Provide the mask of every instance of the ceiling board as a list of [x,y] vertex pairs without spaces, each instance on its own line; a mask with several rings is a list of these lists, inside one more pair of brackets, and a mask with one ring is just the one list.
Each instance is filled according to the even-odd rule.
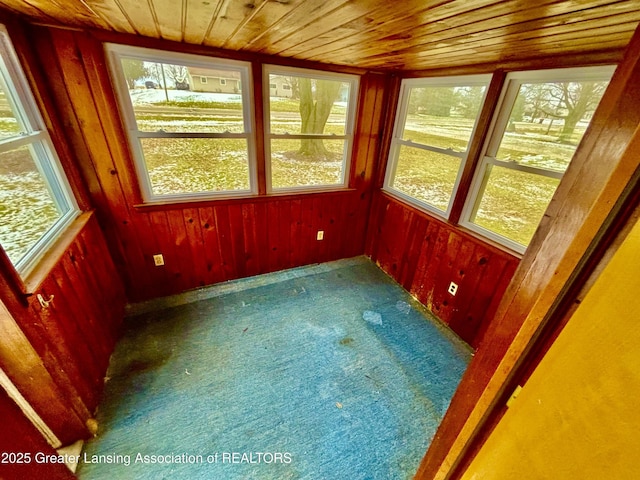
[[[400,19],[381,26],[378,31],[383,41],[387,52],[398,51],[415,47],[423,49],[425,44],[445,41],[474,33],[487,33],[498,26],[506,29],[507,32],[518,29],[520,23],[529,19],[538,19],[542,17],[544,22],[550,21],[551,15],[557,13],[550,4],[557,3],[559,0],[540,0],[531,8],[521,8],[522,0],[512,0],[480,8],[477,4],[467,3],[454,9],[450,4],[444,5],[440,8],[433,8],[422,14],[424,21],[411,30],[403,30],[402,24],[397,23],[407,19]],[[370,44],[366,43],[366,38],[360,35],[357,39],[349,40],[350,48],[339,53],[349,58],[356,54],[360,59],[380,53],[380,47],[377,43]],[[337,52],[336,45],[329,49],[320,46],[314,51],[315,56]]]
[[273,54],[305,60],[375,69],[401,69],[413,71],[519,60],[529,60],[561,55],[586,55],[610,50],[619,51],[625,47],[640,19],[640,0],[408,0],[401,2],[382,0],[78,0],[71,2],[60,0],[0,0],[0,9],[19,14],[34,23],[113,31],[240,51]]

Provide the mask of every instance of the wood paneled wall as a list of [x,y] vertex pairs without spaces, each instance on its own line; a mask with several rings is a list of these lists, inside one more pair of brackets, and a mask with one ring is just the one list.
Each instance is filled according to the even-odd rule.
[[[344,191],[284,196],[257,196],[243,199],[185,204],[142,206],[125,135],[111,84],[101,41],[87,33],[32,27],[31,37],[49,76],[57,109],[61,114],[71,141],[80,161],[81,168],[116,263],[125,283],[129,300],[135,302],[232,279],[308,264],[363,254],[371,195],[370,190],[377,154],[383,98],[387,76],[369,73],[361,78],[358,122],[350,175],[350,188]],[[154,267],[153,254],[163,253],[166,266]],[[324,230],[324,241],[316,241],[317,230]],[[156,48],[170,48],[162,42]]]
[[[380,191],[376,195],[371,214],[371,222],[366,251],[376,263],[468,343],[476,349],[479,345],[482,335],[496,311],[499,302],[511,279],[518,264],[518,259],[473,237],[446,223],[424,213]],[[450,295],[447,290],[451,281],[459,285],[456,296]]]
[[[18,478],[31,479],[69,480],[76,478],[64,464],[45,464],[36,462],[35,454],[56,455],[55,450],[48,445],[41,435],[23,414],[17,406],[0,387],[0,418],[2,418],[2,433],[0,437],[0,454],[15,454],[22,455],[23,463],[13,462],[9,456],[0,465],[0,478],[7,479],[14,479]],[[29,454],[28,463],[24,454]]]
[[[0,365],[19,390],[63,444],[87,437],[92,433],[86,422],[91,419],[99,401],[110,356],[113,350],[124,313],[125,299],[124,290],[95,217],[87,212],[79,221],[83,224],[64,250],[55,254],[56,258],[48,274],[25,303],[8,295],[3,300],[7,309],[26,337],[12,327],[10,335],[3,336],[3,347],[0,352]],[[38,293],[46,301],[52,301],[44,307],[37,298]],[[39,371],[43,365],[46,371]]]
[[[234,200],[139,207],[140,199],[125,136],[107,70],[101,42],[90,34],[33,27],[33,36],[50,76],[58,109],[62,112],[73,144],[81,157],[82,168],[131,301],[145,300],[227,280],[367,253],[463,338],[475,347],[517,264],[516,259],[424,214],[384,197],[370,210],[374,177],[377,173],[382,119],[387,108],[390,78],[377,74],[365,74],[361,79],[358,122],[349,191],[283,196],[261,196]],[[445,290],[451,280],[460,284],[459,294],[449,299]],[[155,268],[152,256],[158,253],[164,254],[165,266]],[[369,248],[364,248],[369,218],[375,226],[369,230]],[[324,241],[316,241],[317,230],[325,230]]]

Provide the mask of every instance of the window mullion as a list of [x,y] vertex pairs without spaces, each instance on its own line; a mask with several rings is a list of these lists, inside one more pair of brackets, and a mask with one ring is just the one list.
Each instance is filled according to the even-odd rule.
[[178,139],[189,138],[194,139],[203,138],[222,139],[227,138],[234,139],[245,139],[249,137],[249,133],[220,133],[198,132],[147,132],[136,130],[134,130],[129,133],[137,138],[163,138],[172,139],[170,138]]
[[562,172],[551,170],[525,165],[520,164],[516,162],[509,162],[500,160],[495,158],[496,157],[485,156],[485,161],[490,164],[497,165],[514,170],[530,173],[547,177],[552,178],[561,179],[565,173]]
[[9,139],[0,140],[0,153],[2,153],[10,151],[32,143],[34,142],[43,140],[47,136],[45,136],[44,132],[38,131],[34,132],[20,135],[20,136],[8,138]]
[[450,148],[442,148],[424,144],[417,143],[410,140],[397,139],[398,144],[404,145],[424,150],[456,157],[464,159],[466,155],[466,152],[459,152],[454,150]]

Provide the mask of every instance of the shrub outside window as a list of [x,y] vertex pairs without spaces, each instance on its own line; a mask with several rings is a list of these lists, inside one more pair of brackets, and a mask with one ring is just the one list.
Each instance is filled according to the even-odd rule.
[[526,249],[583,135],[607,85],[614,68],[606,67],[590,67],[528,72],[515,72],[507,76],[500,105],[496,113],[462,218],[462,225],[522,253]]
[[46,250],[78,215],[79,210],[56,154],[5,28],[0,25],[0,243],[17,271],[24,278],[35,266]]
[[334,186],[346,187],[353,140],[354,118],[357,100],[358,81],[356,76],[273,66],[266,66],[265,71],[265,95],[269,100],[265,110],[267,166],[267,191],[309,190]]
[[468,149],[483,103],[491,75],[476,75],[470,76],[409,79],[403,80],[399,100],[385,181],[384,189],[407,201],[445,217],[449,215],[462,170],[467,158]]
[[107,48],[111,67],[135,162],[144,202],[224,197],[250,194],[256,191],[255,163],[252,127],[253,121],[250,99],[249,63],[119,45],[109,44]]

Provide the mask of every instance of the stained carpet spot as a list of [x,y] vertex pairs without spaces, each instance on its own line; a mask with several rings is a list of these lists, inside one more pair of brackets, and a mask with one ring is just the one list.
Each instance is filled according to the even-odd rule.
[[374,311],[366,310],[362,313],[362,318],[366,321],[372,324],[377,325],[382,325],[382,317],[380,313]]
[[397,302],[396,303],[396,309],[400,312],[406,315],[407,314],[411,311],[411,306],[406,302],[401,300]]

